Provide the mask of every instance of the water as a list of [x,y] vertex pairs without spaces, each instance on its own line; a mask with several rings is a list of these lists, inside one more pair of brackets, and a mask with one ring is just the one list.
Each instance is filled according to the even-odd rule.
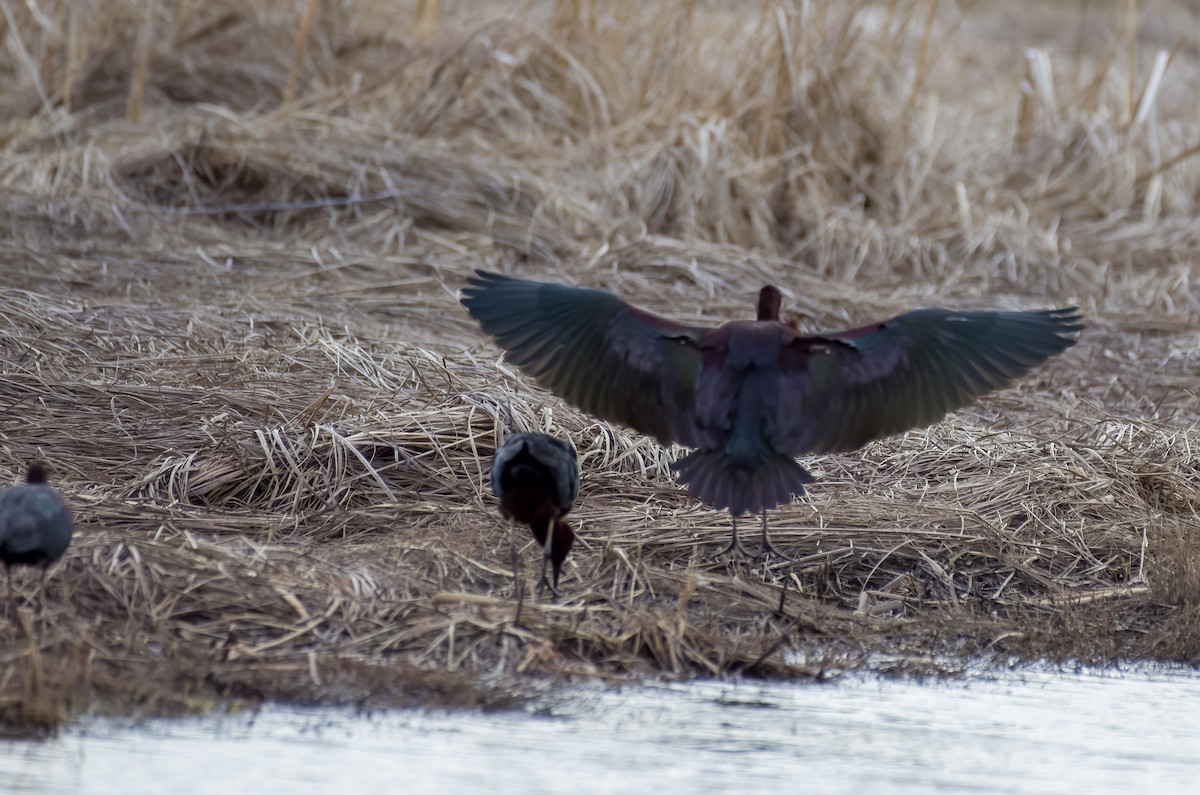
[[0,792],[110,794],[168,792],[250,794],[326,792],[375,793],[720,793],[983,792],[1012,793],[1195,792],[1200,778],[1200,672],[1175,670],[1125,674],[1036,672],[967,681],[925,682],[861,678],[820,685],[703,682],[630,688],[616,692],[587,689],[547,709],[503,713],[400,711],[360,715],[350,711],[270,706],[251,716],[155,721],[138,727],[99,721],[75,728],[48,742],[0,742]]

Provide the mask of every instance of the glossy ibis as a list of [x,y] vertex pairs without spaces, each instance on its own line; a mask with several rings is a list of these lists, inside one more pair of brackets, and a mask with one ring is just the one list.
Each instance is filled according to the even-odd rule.
[[[552,563],[553,581],[550,590],[556,595],[562,565],[569,553],[574,541],[574,532],[563,518],[570,512],[579,490],[579,476],[576,450],[570,442],[547,434],[523,432],[508,437],[496,452],[491,468],[491,484],[493,492],[500,502],[501,513],[506,519],[527,524],[544,550],[539,589],[549,584],[546,575],[546,561]],[[514,579],[518,575],[514,555]]]
[[25,483],[0,490],[0,561],[5,565],[10,607],[13,602],[12,569],[14,565],[37,566],[43,568],[43,578],[47,567],[62,557],[70,542],[74,529],[71,514],[55,490],[48,485],[45,467],[36,463],[28,468]]
[[733,518],[733,538],[724,552],[747,553],[738,540],[736,518],[744,512],[763,513],[763,550],[774,552],[767,535],[766,511],[799,495],[814,478],[794,460],[797,456],[854,450],[873,440],[928,424],[1019,377],[1075,343],[1083,321],[1077,308],[1030,311],[923,309],[854,329],[807,335],[780,321],[781,294],[770,285],[759,292],[757,319],[732,321],[716,327],[682,324],[642,310],[605,291],[518,279],[478,270],[462,292],[462,304],[514,363],[543,385],[589,413],[653,436],[662,444],[679,443],[695,450],[674,463],[679,479],[696,499],[717,508],[727,508]]

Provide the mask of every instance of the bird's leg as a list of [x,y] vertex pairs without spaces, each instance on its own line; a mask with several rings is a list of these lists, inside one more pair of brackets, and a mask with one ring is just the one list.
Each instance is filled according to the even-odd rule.
[[40,613],[44,601],[43,594],[48,574],[49,565],[42,567],[37,587],[29,600],[31,607],[35,613]]
[[720,552],[713,557],[721,557],[727,555],[744,558],[750,558],[752,557],[741,543],[738,536],[736,517],[731,516],[732,532],[732,536],[730,544]]
[[552,555],[553,533],[557,523],[557,516],[552,516],[548,522],[544,546],[541,573],[538,586],[539,595],[544,588],[548,588],[554,598],[558,596],[556,588],[550,583],[546,575],[547,564],[550,560]]
[[6,562],[5,566],[7,585],[7,598],[5,606],[5,614],[6,620],[11,620],[15,600],[12,579],[12,572],[11,567]]
[[45,592],[46,584],[49,578],[49,571],[52,564],[42,567],[40,580],[36,597],[36,606],[40,613],[46,602]]
[[524,589],[519,573],[519,555],[518,546],[516,542],[516,534],[515,523],[511,518],[509,522],[510,536],[510,550],[514,581],[514,596],[516,600],[516,610],[514,618],[514,623],[519,623],[521,612],[523,605]]
[[761,548],[758,558],[764,558],[768,555],[775,555],[779,557],[786,558],[787,556],[777,550],[772,544],[769,539],[768,530],[768,517],[767,510],[764,509],[762,516],[762,541]]
[[550,582],[546,574],[546,570],[549,559],[548,557],[543,557],[541,572],[538,585],[538,593],[541,594],[544,589],[548,589],[553,597],[557,597],[557,591]]

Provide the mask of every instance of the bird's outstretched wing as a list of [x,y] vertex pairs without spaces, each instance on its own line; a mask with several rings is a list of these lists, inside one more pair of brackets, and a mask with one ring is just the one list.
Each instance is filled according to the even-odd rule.
[[769,424],[769,435],[777,451],[794,456],[854,450],[870,441],[935,422],[946,413],[969,404],[983,394],[1005,386],[1054,355],[1074,345],[1083,326],[1078,308],[1026,312],[956,311],[934,308],[910,312],[885,322],[851,330],[796,338],[785,350],[782,359],[781,399]]
[[683,325],[639,309],[605,291],[523,280],[477,270],[462,292],[461,303],[506,354],[506,358],[549,389],[590,414],[626,425],[666,443],[676,442],[695,447],[701,436],[694,417],[695,385],[702,358],[696,343],[709,329]]

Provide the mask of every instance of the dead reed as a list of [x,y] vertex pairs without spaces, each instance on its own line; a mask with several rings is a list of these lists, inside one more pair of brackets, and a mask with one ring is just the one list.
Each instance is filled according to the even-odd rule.
[[[1200,73],[1191,14],[1182,4],[1005,5],[964,13],[943,2],[730,4],[540,3],[224,2],[90,0],[51,8],[2,2],[0,199],[11,233],[1,241],[0,474],[9,481],[42,456],[78,517],[77,540],[41,592],[28,577],[16,616],[0,626],[0,726],[23,734],[51,729],[79,709],[168,714],[266,698],[374,704],[505,705],[562,676],[827,676],[858,665],[932,671],[966,658],[1200,661],[1198,409],[1200,124],[1185,98]],[[810,463],[819,478],[807,502],[773,516],[774,541],[794,559],[758,567],[708,559],[727,537],[727,517],[691,502],[670,479],[671,452],[628,430],[599,423],[530,385],[475,331],[454,293],[476,266],[613,289],[654,311],[715,321],[748,316],[762,282],[777,283],[806,328],[866,321],[923,305],[1084,308],[1090,324],[1081,344],[1019,385],[933,427]],[[514,622],[506,533],[484,481],[490,457],[503,433],[540,428],[572,438],[584,462],[578,546],[566,566],[560,603],[530,602]]]

